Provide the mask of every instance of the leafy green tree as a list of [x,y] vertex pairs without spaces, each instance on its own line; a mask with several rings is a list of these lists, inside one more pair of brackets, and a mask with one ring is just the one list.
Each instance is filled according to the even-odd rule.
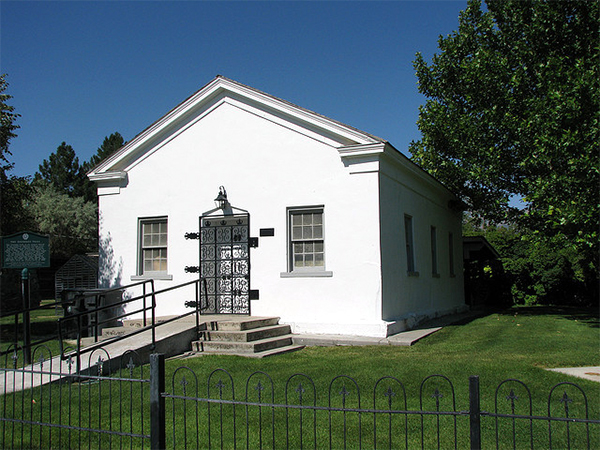
[[32,192],[29,186],[29,180],[25,177],[19,177],[7,174],[14,167],[14,163],[9,161],[10,152],[9,147],[10,141],[17,136],[15,132],[19,127],[15,122],[21,115],[14,113],[14,107],[8,104],[12,96],[6,93],[7,86],[6,75],[2,74],[0,78],[0,235],[9,235],[29,228],[31,224],[27,215],[21,206],[21,200],[30,196]]
[[16,123],[16,119],[21,115],[14,113],[14,107],[6,103],[13,97],[5,92],[8,87],[5,74],[1,74],[0,77],[0,172],[3,176],[6,171],[10,170],[14,164],[9,162],[7,155],[11,155],[9,148],[10,140],[16,136],[15,132],[19,127]]
[[526,305],[543,304],[552,304],[589,305],[598,297],[589,294],[594,291],[594,287],[585,285],[589,276],[586,272],[586,263],[573,247],[556,241],[539,239],[531,232],[514,225],[495,225],[478,220],[468,216],[463,225],[463,232],[465,236],[483,235],[499,253],[511,292],[513,303]]
[[4,173],[0,173],[0,202],[1,206],[0,213],[0,220],[1,226],[0,231],[0,235],[10,235],[22,231],[35,229],[35,223],[30,214],[28,209],[23,207],[23,201],[27,202],[33,198],[34,190],[31,185],[29,177],[18,177],[13,175],[9,176]]
[[[486,0],[487,10],[483,10],[480,0],[470,0],[467,9],[460,14],[458,31],[439,39],[440,51],[428,65],[419,53],[414,63],[420,90],[428,99],[420,111],[418,125],[423,137],[410,145],[412,159],[462,197],[474,215],[498,223],[509,220],[530,231],[529,240],[539,236],[541,245],[566,246],[584,257],[587,273],[597,280],[597,258],[599,247],[598,219],[600,215],[600,163],[598,145],[600,141],[599,1]],[[524,198],[525,209],[511,207],[511,198]]]
[[88,252],[97,250],[97,208],[95,203],[85,201],[83,197],[72,197],[64,192],[59,192],[52,184],[43,184],[36,187],[34,199],[24,206],[29,210],[36,225],[36,231],[50,236],[51,256],[61,258],[68,258],[78,253]]

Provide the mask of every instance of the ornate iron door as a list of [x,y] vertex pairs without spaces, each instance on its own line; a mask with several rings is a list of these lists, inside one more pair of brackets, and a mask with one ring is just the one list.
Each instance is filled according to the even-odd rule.
[[231,214],[233,215],[205,216],[200,217],[200,273],[207,283],[207,303],[202,309],[204,314],[250,314],[250,270],[249,247],[249,214]]

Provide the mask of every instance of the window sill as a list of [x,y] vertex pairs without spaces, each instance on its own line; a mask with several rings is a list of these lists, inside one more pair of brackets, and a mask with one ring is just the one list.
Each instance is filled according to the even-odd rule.
[[410,277],[419,277],[419,272],[412,271],[408,271],[407,274]]
[[165,280],[169,281],[173,280],[173,276],[169,274],[150,274],[148,275],[135,275],[130,277],[130,280],[133,281],[156,280]]
[[332,271],[301,271],[299,272],[281,272],[280,275],[281,278],[311,278],[330,277],[334,276]]

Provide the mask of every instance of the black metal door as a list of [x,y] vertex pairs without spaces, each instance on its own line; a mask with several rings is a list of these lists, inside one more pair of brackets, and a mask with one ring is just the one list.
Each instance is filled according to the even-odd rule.
[[207,304],[202,307],[203,314],[250,314],[250,270],[249,247],[249,214],[231,214],[233,215],[205,216],[200,217],[200,273],[202,278],[206,279],[207,293]]

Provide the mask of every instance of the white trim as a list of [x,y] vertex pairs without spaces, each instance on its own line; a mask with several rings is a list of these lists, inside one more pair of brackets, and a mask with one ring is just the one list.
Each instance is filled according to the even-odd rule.
[[97,193],[99,196],[108,195],[119,194],[121,187],[125,187],[127,185],[128,175],[126,171],[116,171],[112,172],[107,172],[88,175],[89,179],[97,184]]
[[333,277],[333,271],[296,271],[298,270],[290,272],[281,272],[280,275],[281,278],[310,278],[329,277]]
[[96,182],[105,181],[103,182],[114,181],[124,181],[127,177],[127,172],[123,171],[116,171],[112,172],[93,173],[89,175],[89,180]]
[[[205,108],[200,117],[205,115],[212,110],[226,99],[232,103],[237,102],[257,111],[277,118],[279,123],[292,122],[297,129],[303,128],[314,136],[321,135],[326,139],[337,146],[355,142],[359,144],[370,144],[380,142],[377,138],[305,109],[231,80],[219,76],[174,108],[135,137],[118,151],[91,171],[89,175],[90,179],[121,165],[134,166],[136,160],[145,156],[163,145],[159,135],[171,129],[182,128],[176,124],[198,111]],[[200,118],[196,118],[191,122],[196,122]],[[210,104],[216,100],[216,104]]]
[[[136,260],[137,260],[136,274],[131,277],[141,277],[138,279],[163,279],[165,280],[172,279],[172,275],[168,274],[169,264],[169,221],[167,215],[160,215],[162,216],[140,217],[137,220],[137,234],[138,236],[136,250],[137,256]],[[147,223],[160,223],[163,222],[167,224],[167,241],[164,247],[166,251],[167,255],[166,259],[167,263],[167,270],[163,271],[154,271],[144,272],[143,243],[143,225]],[[164,248],[161,245],[160,248]]]
[[[280,272],[280,278],[297,278],[332,277],[334,272],[325,270],[326,266],[327,253],[325,247],[326,247],[325,224],[325,210],[324,205],[314,205],[310,206],[286,207],[286,256],[287,272]],[[292,223],[291,218],[294,213],[310,213],[312,212],[321,213],[322,221],[321,225],[322,229],[322,236],[319,240],[323,240],[323,265],[321,269],[315,266],[305,268],[294,269],[294,263],[293,259],[294,255],[292,247],[293,246],[292,235]]]
[[415,241],[414,228],[415,230],[413,216],[404,212],[403,220],[405,252],[407,271],[408,276],[418,276],[416,261]]
[[168,274],[164,274],[158,273],[153,274],[149,273],[151,274],[141,275],[132,275],[130,278],[131,281],[155,280],[162,280],[169,281],[173,280],[173,275],[166,273]]

